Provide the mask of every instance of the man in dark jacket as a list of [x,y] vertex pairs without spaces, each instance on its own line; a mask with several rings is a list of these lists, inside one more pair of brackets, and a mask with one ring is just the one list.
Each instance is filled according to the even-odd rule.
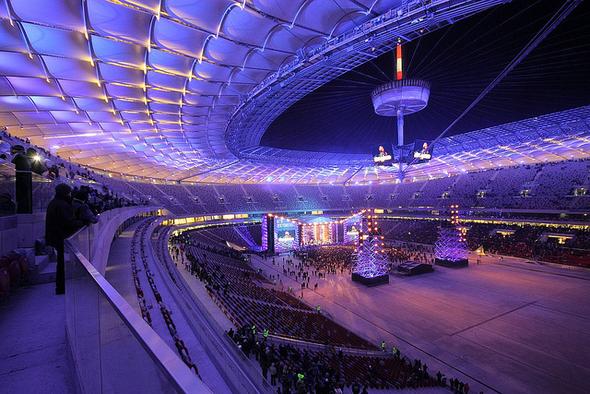
[[0,216],[5,215],[10,215],[14,214],[16,210],[16,206],[10,194],[8,193],[4,193],[0,194]]
[[56,294],[64,294],[65,290],[64,251],[64,240],[73,234],[77,230],[82,227],[83,223],[75,218],[73,208],[71,204],[71,188],[65,184],[58,184],[55,189],[55,195],[48,205],[46,213],[46,218],[45,239],[47,244],[55,248],[57,253],[56,292]]
[[92,211],[88,205],[88,191],[84,189],[80,189],[80,190],[74,193],[73,198],[72,205],[74,213],[75,218],[81,221],[85,225],[94,224],[98,222],[98,218]]

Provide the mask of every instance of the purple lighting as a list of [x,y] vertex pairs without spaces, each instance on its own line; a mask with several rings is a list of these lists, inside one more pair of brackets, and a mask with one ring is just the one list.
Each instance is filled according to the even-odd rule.
[[379,229],[377,225],[376,217],[371,215],[363,215],[361,222],[361,231],[359,237],[359,245],[355,255],[355,262],[352,275],[352,280],[357,281],[366,285],[375,285],[389,282],[388,266],[388,262],[383,251],[383,237],[379,235]]
[[267,251],[268,249],[268,230],[267,219],[267,215],[264,215],[262,219],[261,231],[262,233],[262,242],[261,247],[262,251]]
[[375,236],[370,236],[361,242],[361,243],[356,254],[356,260],[353,272],[365,278],[375,278],[383,275],[387,275],[388,270],[387,261],[381,250],[381,241]]
[[442,226],[439,230],[439,237],[435,245],[435,253],[436,263],[440,265],[452,267],[462,267],[468,265],[468,250],[465,237],[463,231],[459,226],[459,205],[455,204],[450,206],[450,226]]
[[453,262],[458,262],[467,259],[468,255],[468,251],[466,243],[464,239],[461,235],[460,230],[454,227],[441,227],[439,230],[439,237],[435,245],[435,255],[436,259],[445,260]]

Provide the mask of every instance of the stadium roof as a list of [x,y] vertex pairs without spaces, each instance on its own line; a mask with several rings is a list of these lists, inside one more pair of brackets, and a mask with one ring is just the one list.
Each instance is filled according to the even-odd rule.
[[359,28],[368,21],[382,32],[389,32],[390,42],[380,42],[381,50],[392,43],[398,19],[411,15],[409,34],[420,30],[424,32],[446,23],[502,2],[498,0],[433,1],[426,5],[419,1],[385,0],[291,0],[277,1],[255,0],[203,0],[192,2],[181,0],[8,0],[0,3],[0,124],[16,135],[29,137],[36,143],[84,165],[130,174],[176,179],[199,173],[234,160],[226,134],[230,119],[240,115],[240,110],[248,100],[283,75],[286,68],[303,62],[311,52],[325,57],[327,48],[334,53],[344,50],[343,45],[331,46],[343,37],[365,38],[369,32]]
[[[578,108],[554,113],[488,128],[441,139],[435,146],[432,161],[410,166],[405,174],[406,180],[422,180],[496,168],[539,163],[590,158],[590,105]],[[196,182],[293,183],[374,184],[398,182],[398,167],[374,167],[371,155],[327,153],[322,155],[322,161],[332,164],[315,165],[318,152],[291,151],[274,148],[259,148],[256,162],[237,161],[226,166],[199,174],[186,180]]]
[[[0,123],[11,132],[75,162],[114,173],[173,180],[208,182],[393,182],[393,170],[370,168],[370,158],[363,155],[292,151],[260,146],[261,136],[272,121],[297,100],[314,89],[390,49],[398,37],[409,40],[506,1],[502,0],[435,0],[431,1],[381,0],[198,0],[7,0],[0,3]],[[535,160],[579,157],[584,133],[571,134],[556,126],[538,142],[538,135],[526,136],[518,130],[479,131],[475,139],[463,136],[450,138],[437,146],[438,158],[411,171],[411,176],[434,176],[459,165],[468,170],[479,168],[501,156],[507,164],[531,160],[524,151],[539,152]],[[506,127],[524,127],[525,131],[546,129],[524,123]],[[587,132],[588,107],[573,112],[585,120]],[[471,153],[477,145],[480,153]]]
[[[444,138],[436,144],[432,161],[410,166],[405,175],[405,181],[416,181],[505,167],[569,160],[590,159],[590,106],[554,113]],[[399,183],[397,165],[390,167],[375,167],[371,155],[293,151],[274,148],[259,148],[255,162],[246,159],[230,161],[218,167],[209,169],[180,180],[191,183],[229,183],[342,184],[354,185]],[[121,174],[126,179],[147,182],[153,179],[137,177],[127,177]],[[316,164],[318,153],[327,164]]]

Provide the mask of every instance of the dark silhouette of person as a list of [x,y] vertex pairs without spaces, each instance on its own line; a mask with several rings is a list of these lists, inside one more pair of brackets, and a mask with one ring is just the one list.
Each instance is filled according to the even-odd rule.
[[58,184],[55,189],[55,196],[50,202],[47,208],[46,213],[45,238],[47,245],[54,247],[57,253],[56,290],[56,294],[65,294],[64,250],[64,240],[70,236],[83,226],[83,222],[75,218],[73,208],[71,202],[71,193],[72,189],[66,184]]
[[73,198],[72,205],[74,213],[75,218],[81,221],[85,225],[94,224],[98,222],[97,216],[93,213],[88,204],[88,191],[84,189],[81,189],[73,194]]
[[13,200],[11,195],[8,193],[4,193],[0,194],[0,215],[11,215],[15,213],[16,209],[16,205]]
[[11,152],[13,156],[11,161],[15,166],[15,196],[17,213],[28,214],[32,213],[32,206],[33,202],[32,198],[32,182],[31,161],[25,153],[24,147],[21,145],[15,145],[11,147]]

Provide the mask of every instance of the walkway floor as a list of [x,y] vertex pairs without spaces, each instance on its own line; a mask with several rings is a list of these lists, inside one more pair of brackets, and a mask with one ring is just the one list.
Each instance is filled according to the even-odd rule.
[[[192,360],[198,367],[203,380],[215,393],[229,393],[230,391],[217,370],[209,358],[207,353],[195,335],[182,312],[172,296],[166,282],[166,278],[162,276],[163,269],[156,265],[155,259],[150,248],[147,252],[150,268],[154,274],[154,280],[161,295],[164,303],[171,312],[179,335],[184,341]],[[135,310],[140,313],[136,290],[133,280],[130,261],[130,253],[131,243],[137,229],[142,222],[131,224],[111,245],[105,277]],[[144,290],[147,304],[152,307],[150,311],[152,318],[152,327],[176,354],[177,350],[171,335],[159,310],[158,305],[149,287],[143,266],[139,257],[139,253],[137,250],[137,263],[140,270],[138,276]]]
[[141,313],[137,299],[137,295],[132,275],[130,259],[130,253],[131,243],[136,229],[141,222],[133,224],[123,231],[113,242],[110,249],[107,266],[105,272],[105,277],[109,282],[123,297],[134,309],[137,313]]
[[65,324],[65,298],[54,294],[55,284],[49,283],[17,289],[9,299],[0,303],[0,393],[76,393],[75,381],[67,359]]

